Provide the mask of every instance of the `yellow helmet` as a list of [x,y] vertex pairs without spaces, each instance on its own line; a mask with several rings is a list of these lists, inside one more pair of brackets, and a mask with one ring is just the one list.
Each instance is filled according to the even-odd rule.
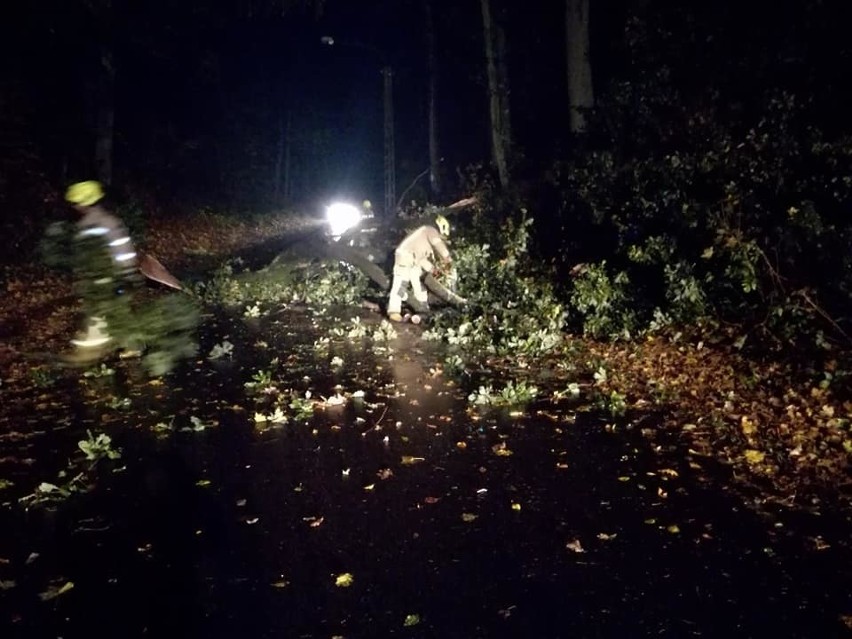
[[370,200],[364,200],[361,207],[368,211],[372,209],[372,205]]
[[73,204],[81,206],[91,206],[103,198],[104,194],[101,184],[97,181],[84,181],[73,184],[67,188],[65,197],[67,201]]
[[449,222],[446,217],[442,215],[438,215],[435,220],[436,225],[440,233],[445,236],[449,236],[450,232],[450,226]]

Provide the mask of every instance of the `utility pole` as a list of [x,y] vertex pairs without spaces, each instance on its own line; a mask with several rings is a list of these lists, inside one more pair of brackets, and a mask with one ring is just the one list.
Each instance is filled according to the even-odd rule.
[[[394,118],[393,81],[393,73],[391,65],[387,61],[387,55],[377,47],[359,42],[342,42],[339,46],[345,46],[366,49],[378,55],[384,64],[381,71],[383,80],[383,96],[384,184],[384,208],[383,212],[386,218],[394,217],[396,212],[396,199]],[[333,36],[321,36],[321,43],[328,46],[337,44]]]
[[386,218],[394,217],[396,212],[395,162],[394,118],[393,105],[393,75],[391,66],[387,65],[382,69],[383,81],[384,128],[384,198],[385,202],[384,211]]

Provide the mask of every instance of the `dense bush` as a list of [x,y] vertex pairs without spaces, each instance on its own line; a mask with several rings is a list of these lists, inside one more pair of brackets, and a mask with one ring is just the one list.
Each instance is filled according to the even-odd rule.
[[717,94],[691,100],[675,88],[665,68],[657,73],[621,83],[602,99],[589,139],[592,148],[558,165],[552,175],[559,197],[559,222],[564,234],[556,248],[562,273],[575,273],[567,292],[585,332],[598,336],[699,323],[737,325],[742,335],[752,328],[788,344],[827,347],[831,337],[842,337],[852,284],[852,221],[848,216],[852,186],[852,136],[829,135],[814,124],[812,101],[788,91],[769,91],[748,110],[725,110]]
[[[523,212],[502,221],[501,226],[476,224],[479,233],[459,238],[452,248],[455,269],[458,274],[458,291],[469,303],[458,312],[436,318],[436,325],[424,336],[445,340],[464,349],[501,355],[529,354],[536,355],[549,351],[560,342],[566,315],[564,306],[557,298],[549,280],[527,253],[534,221]],[[493,244],[485,241],[490,233]]]

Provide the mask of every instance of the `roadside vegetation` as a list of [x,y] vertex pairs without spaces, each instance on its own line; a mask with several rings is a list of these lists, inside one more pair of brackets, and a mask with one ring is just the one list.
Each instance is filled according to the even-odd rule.
[[[454,220],[457,231],[451,245],[455,259],[455,290],[469,301],[464,308],[440,307],[422,329],[422,341],[441,355],[434,372],[453,382],[467,399],[471,410],[595,412],[607,430],[639,429],[653,447],[657,437],[676,438],[695,468],[728,467],[733,486],[760,490],[766,501],[812,506],[811,498],[840,497],[852,447],[843,350],[831,343],[786,359],[772,349],[778,337],[745,347],[741,337],[749,334],[749,324],[724,322],[705,305],[703,315],[678,316],[677,299],[655,314],[636,290],[626,286],[612,299],[613,280],[593,277],[605,267],[591,263],[575,271],[567,282],[558,278],[562,265],[537,259],[535,252],[536,222],[531,211],[523,209],[507,215],[500,225],[482,223],[493,213],[485,208]],[[304,308],[313,313],[315,328],[304,335],[300,349],[322,359],[331,375],[347,366],[346,345],[365,341],[378,357],[393,358],[394,327],[360,306],[367,300],[381,302],[383,293],[345,264],[317,259],[254,269],[231,259],[192,285],[192,294],[207,312],[220,308],[246,326],[265,327],[287,309]],[[288,364],[276,352],[267,353],[267,365],[245,370],[246,408],[257,430],[277,429],[310,416],[312,410],[370,394],[370,384],[330,388],[294,387],[277,380]],[[251,345],[230,336],[215,340],[198,355],[213,364],[263,352],[264,335],[254,333]],[[5,380],[6,386],[22,383],[42,392],[68,373],[42,366]],[[70,314],[59,314],[50,319],[55,335],[66,335],[72,327]],[[824,328],[817,314],[810,325],[797,322],[798,335],[819,335]],[[652,320],[662,312],[683,319],[657,324]],[[751,334],[762,334],[770,329],[760,325]],[[21,291],[17,301],[24,304],[27,296]],[[97,366],[90,377],[101,377]]]

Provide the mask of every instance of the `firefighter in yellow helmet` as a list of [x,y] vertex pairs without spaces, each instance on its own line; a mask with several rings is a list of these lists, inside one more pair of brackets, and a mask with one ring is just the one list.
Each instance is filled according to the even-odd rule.
[[405,237],[396,249],[393,270],[393,279],[389,295],[387,311],[389,319],[393,321],[402,321],[401,306],[406,287],[410,284],[415,299],[428,308],[428,295],[421,282],[423,275],[432,272],[434,268],[433,261],[435,253],[448,264],[452,261],[445,239],[449,236],[450,228],[449,221],[442,215],[438,215],[434,225],[425,225],[418,228]]
[[66,200],[81,214],[77,224],[76,238],[80,247],[94,248],[94,258],[107,255],[109,260],[101,259],[101,263],[107,263],[105,268],[86,268],[88,277],[77,285],[83,292],[84,307],[88,315],[85,326],[71,341],[74,350],[65,357],[66,361],[83,363],[97,359],[104,353],[111,339],[107,329],[106,319],[99,310],[106,308],[110,299],[133,279],[137,271],[137,254],[127,229],[123,223],[100,204],[104,196],[102,185],[96,181],[86,181],[73,184],[66,191]]

